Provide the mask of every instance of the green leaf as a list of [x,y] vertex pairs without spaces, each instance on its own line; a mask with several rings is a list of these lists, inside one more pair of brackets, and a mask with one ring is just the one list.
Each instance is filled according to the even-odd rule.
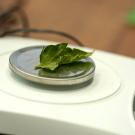
[[94,65],[93,63],[86,60],[82,61],[80,61],[68,64],[65,64],[60,66],[56,69],[52,71],[53,70],[44,69],[40,69],[38,73],[40,77],[41,76],[44,77],[59,78],[72,77],[81,75],[88,71],[95,66]]
[[129,11],[127,18],[127,23],[132,26],[135,26],[135,9],[133,9]]
[[40,68],[44,69],[48,69],[53,71],[54,70],[61,65],[66,64],[72,63],[88,57],[91,55],[92,55],[93,52],[85,52],[81,50],[77,49],[72,49],[66,46],[69,44],[65,43],[59,43],[61,44],[54,45],[50,45],[46,47],[43,47],[43,48],[40,55],[40,64],[36,66],[36,69]]

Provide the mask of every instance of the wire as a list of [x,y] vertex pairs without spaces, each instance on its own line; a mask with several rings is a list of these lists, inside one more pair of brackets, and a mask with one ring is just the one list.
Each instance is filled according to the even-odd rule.
[[4,32],[0,33],[0,37],[1,37],[17,33],[23,33],[22,37],[23,36],[28,36],[29,33],[41,33],[52,34],[62,36],[67,38],[73,41],[78,45],[81,46],[85,46],[80,40],[73,36],[65,32],[49,29],[43,29],[29,28],[29,23],[27,15],[25,12],[20,6],[19,0],[16,0],[15,4],[13,5],[5,11],[1,13],[0,14],[0,21],[2,21],[5,17],[12,16],[12,13],[16,12],[20,18],[21,20],[22,28],[14,29],[11,30],[11,29],[3,31]]
[[6,10],[0,13],[0,19],[18,10],[19,8],[19,6],[17,2],[16,3]]
[[22,32],[20,33],[32,33],[30,32],[35,33],[44,33],[53,34],[65,37],[73,41],[78,45],[81,46],[85,46],[80,40],[73,36],[67,33],[60,31],[48,29],[42,29],[28,28],[24,28],[20,29],[15,29],[4,32],[1,36],[12,35],[10,34],[18,33]]

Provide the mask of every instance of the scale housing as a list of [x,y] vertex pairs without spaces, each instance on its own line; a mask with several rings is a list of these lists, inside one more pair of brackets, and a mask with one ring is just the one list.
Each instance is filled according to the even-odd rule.
[[[0,133],[3,133],[17,135],[76,135],[74,134],[81,135],[135,135],[135,129],[134,112],[133,108],[135,85],[134,86],[135,74],[135,60],[132,58],[101,51],[96,50],[96,51],[92,57],[95,62],[97,62],[98,67],[96,68],[97,76],[95,75],[95,83],[96,81],[96,77],[100,77],[98,73],[100,69],[100,64],[106,65],[109,69],[113,71],[116,76],[114,77],[112,73],[112,79],[109,75],[107,79],[100,88],[105,92],[103,95],[98,93],[94,98],[92,96],[88,98],[88,96],[85,98],[86,91],[82,98],[83,91],[76,99],[76,93],[73,88],[74,95],[69,93],[71,91],[66,92],[71,96],[68,97],[60,92],[58,87],[54,93],[54,89],[50,90],[53,97],[58,91],[60,93],[52,98],[48,96],[45,91],[43,92],[46,98],[40,94],[34,95],[29,97],[30,93],[32,95],[31,90],[28,94],[22,93],[21,89],[28,90],[24,87],[26,82],[18,78],[17,77],[17,81],[21,84],[23,83],[22,87],[15,86],[16,84],[12,82],[12,78],[9,73],[2,73],[0,77]],[[54,44],[54,42],[46,41],[42,41],[33,39],[13,37],[0,38],[0,59],[1,63],[0,70],[3,71],[6,67],[8,71],[8,67],[4,65],[4,57],[10,55],[14,51],[21,48],[29,46],[43,45]],[[35,91],[40,88],[31,82],[31,88],[33,87]],[[90,48],[81,48],[89,52]],[[77,89],[85,90],[85,86]],[[113,81],[112,85],[106,86],[110,82]],[[116,88],[116,90],[111,93],[110,90]],[[14,93],[20,89],[20,93]],[[108,72],[104,72],[104,73],[106,77]],[[94,91],[98,92],[99,87]],[[108,93],[104,97],[106,90]],[[97,61],[101,61],[99,65]],[[96,88],[93,85],[92,88]],[[98,85],[98,81],[96,84]],[[59,99],[59,95],[61,96]],[[8,63],[8,61],[5,62]],[[8,79],[8,81],[5,80]],[[115,79],[115,81],[112,80]]]

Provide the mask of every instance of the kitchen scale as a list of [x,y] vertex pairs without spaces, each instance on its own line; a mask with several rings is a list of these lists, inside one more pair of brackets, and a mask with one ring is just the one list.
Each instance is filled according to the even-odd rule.
[[[40,48],[40,46],[45,45],[55,44],[54,42],[46,41],[41,41],[33,39],[22,38],[16,37],[8,37],[0,39],[0,100],[0,133],[19,135],[90,135],[135,135],[134,106],[134,99],[135,85],[134,87],[135,73],[134,71],[135,67],[135,59],[110,53],[96,50],[92,57],[93,60],[96,66],[94,70],[85,74],[86,76],[81,76],[81,78],[76,78],[72,80],[65,78],[68,80],[54,80],[49,84],[40,84],[34,80],[30,80],[27,76],[20,76],[20,72],[16,72],[11,64],[12,63],[9,59],[14,52],[20,50],[23,55],[25,48]],[[87,51],[92,51],[88,48],[77,47],[80,49]],[[20,64],[21,59],[17,59],[18,55],[14,56]],[[34,58],[37,53],[34,52]],[[30,57],[25,57],[28,59]],[[62,83],[59,85],[57,84]]]

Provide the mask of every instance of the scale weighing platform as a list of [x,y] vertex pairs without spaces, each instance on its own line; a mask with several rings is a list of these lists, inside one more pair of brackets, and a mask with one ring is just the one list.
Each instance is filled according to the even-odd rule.
[[[9,57],[14,51],[25,47],[47,45],[54,44],[54,42],[37,40],[25,38],[13,37],[8,37],[4,38],[0,38],[0,133],[15,135],[135,135],[135,128],[134,113],[135,109],[134,105],[135,83],[135,59],[123,56],[101,51],[96,50],[92,57],[96,65],[95,75],[93,82],[89,84],[85,84],[74,86],[70,86],[66,85],[61,87],[57,86],[52,87],[44,85],[40,85],[24,79],[14,74],[9,68]],[[77,47],[86,51],[90,51],[90,48],[85,48]]]

